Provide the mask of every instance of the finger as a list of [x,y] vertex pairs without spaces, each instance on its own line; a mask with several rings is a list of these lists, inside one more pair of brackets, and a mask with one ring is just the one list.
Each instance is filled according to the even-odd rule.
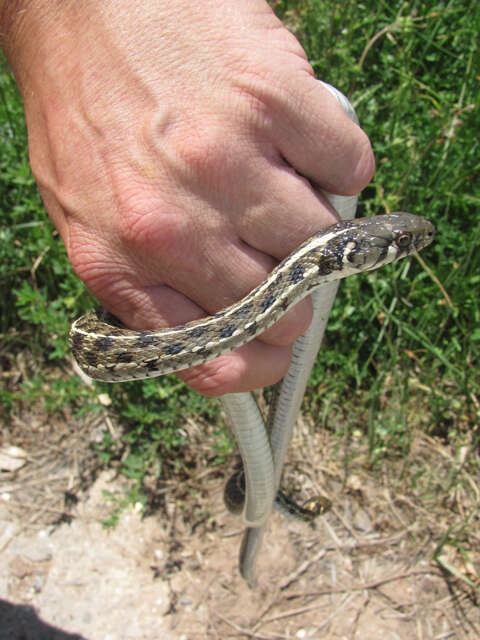
[[[368,137],[346,114],[338,102],[321,83],[305,72],[297,78],[298,82],[293,87],[291,81],[282,83],[281,87],[276,86],[272,92],[273,107],[278,115],[272,121],[272,129],[273,139],[287,162],[299,172],[329,192],[344,195],[352,195],[357,193],[368,184],[373,174],[375,165],[373,154]],[[284,99],[276,100],[279,90]]]
[[339,221],[339,216],[323,194],[306,179],[300,175],[280,157],[271,160],[269,170],[263,173],[264,192],[269,194],[267,211],[262,207],[253,207],[246,209],[236,222],[236,229],[240,237],[246,244],[281,261],[304,241],[320,230]]
[[290,364],[291,348],[268,345],[258,341],[254,341],[230,353],[223,355],[210,362],[190,368],[177,374],[182,380],[196,391],[209,397],[214,397],[233,392],[242,392],[274,384],[284,376]]

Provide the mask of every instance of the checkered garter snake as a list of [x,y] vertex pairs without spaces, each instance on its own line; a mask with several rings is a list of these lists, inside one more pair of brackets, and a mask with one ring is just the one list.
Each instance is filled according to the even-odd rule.
[[[304,297],[320,286],[352,275],[375,269],[421,249],[432,241],[434,233],[433,227],[429,221],[407,213],[398,212],[377,217],[341,222],[318,233],[295,250],[272,271],[267,279],[244,298],[216,315],[191,322],[183,326],[151,331],[135,331],[119,326],[94,311],[76,320],[71,327],[70,340],[74,356],[84,372],[94,379],[112,382],[149,378],[180,370],[212,359],[246,343],[264,331]],[[244,436],[236,434],[244,458],[247,477],[247,497],[249,474],[257,477],[253,481],[256,486],[270,482],[251,469],[249,449],[256,448],[255,457],[265,458],[269,455],[256,440],[255,434],[248,434],[246,444],[242,444]],[[265,517],[263,506],[259,512],[247,501],[245,520],[249,526],[259,526]],[[259,489],[271,500],[272,489]]]
[[293,306],[315,289],[323,284],[377,268],[420,249],[433,239],[433,228],[430,222],[411,214],[399,213],[338,223],[316,234],[293,252],[274,269],[266,280],[241,300],[215,315],[172,328],[137,331],[122,327],[96,312],[92,312],[76,320],[71,326],[70,339],[73,353],[82,370],[93,379],[115,382],[150,378],[181,370],[211,360],[252,340],[271,326]]
[[[262,333],[305,296],[337,284],[341,278],[375,269],[421,249],[433,241],[434,229],[429,221],[407,213],[399,212],[372,218],[343,221],[317,233],[286,257],[269,275],[267,279],[241,300],[215,315],[175,327],[158,330],[133,331],[122,326],[108,315],[92,312],[76,320],[72,325],[69,338],[74,356],[82,370],[93,379],[114,382],[150,378],[181,370],[215,358],[244,344]],[[276,497],[286,448],[290,436],[284,435],[292,426],[301,401],[297,397],[284,412],[281,399],[271,409],[270,430],[266,429],[251,394],[230,394],[224,397],[224,403],[242,456],[246,487],[243,517],[248,528],[241,548],[241,572],[250,585],[254,584],[253,566],[263,533],[263,527]],[[301,349],[311,354],[305,358],[313,363],[319,340],[314,338],[315,347],[310,348],[308,331]],[[290,427],[281,426],[287,414]],[[296,386],[304,388],[306,379]],[[281,384],[288,384],[288,375]],[[301,370],[309,370],[310,364]]]

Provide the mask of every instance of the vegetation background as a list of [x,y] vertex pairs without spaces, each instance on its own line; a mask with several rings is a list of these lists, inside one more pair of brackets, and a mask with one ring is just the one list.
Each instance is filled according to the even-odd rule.
[[[479,56],[480,10],[475,0],[435,2],[407,1],[335,2],[331,0],[281,0],[270,4],[304,45],[317,76],[336,86],[350,98],[373,145],[377,161],[376,176],[360,198],[359,217],[404,209],[428,217],[437,227],[436,243],[419,257],[359,278],[349,278],[342,284],[303,407],[317,430],[328,430],[338,445],[346,475],[357,465],[373,476],[394,461],[403,461],[402,482],[414,487],[428,475],[422,499],[426,508],[441,500],[447,501],[452,520],[438,538],[437,561],[472,587],[479,583],[480,571],[460,572],[440,552],[448,545],[470,558],[479,520],[478,482],[479,458],[480,249]],[[1,440],[15,440],[14,415],[29,406],[48,415],[64,412],[75,417],[105,411],[105,405],[120,427],[120,438],[107,429],[95,449],[98,466],[115,464],[130,481],[130,499],[150,508],[154,502],[144,480],[148,475],[159,487],[165,478],[188,476],[192,456],[183,426],[190,420],[213,425],[215,441],[208,463],[221,465],[233,447],[215,402],[195,395],[173,376],[137,383],[86,386],[73,372],[66,338],[70,322],[95,303],[73,272],[62,245],[45,212],[30,172],[22,103],[5,62],[0,67],[0,381]],[[409,465],[410,446],[418,431],[435,440],[448,452],[448,464],[443,470],[412,470]],[[466,504],[464,483],[473,483],[476,497]],[[367,452],[360,460],[349,442]]]

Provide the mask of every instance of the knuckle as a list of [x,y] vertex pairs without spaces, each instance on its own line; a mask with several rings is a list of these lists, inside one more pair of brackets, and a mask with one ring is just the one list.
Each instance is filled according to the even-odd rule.
[[207,126],[196,126],[192,131],[184,132],[181,138],[175,146],[175,155],[179,162],[183,174],[192,176],[197,179],[208,179],[210,180],[220,172],[228,161],[228,155],[225,151],[225,129],[216,125],[211,124]]
[[175,208],[167,206],[158,196],[148,193],[148,189],[137,189],[124,191],[117,201],[117,214],[115,221],[118,240],[122,250],[134,255],[141,254],[168,255],[180,246],[187,233],[189,217]]
[[227,140],[227,132],[231,129],[220,115],[200,114],[190,119],[185,117],[174,117],[166,124],[161,120],[152,122],[150,135],[155,149],[156,155],[167,173],[172,176],[182,184],[186,181],[190,184],[209,185],[216,180],[218,175],[224,173],[235,161],[235,154],[231,153],[232,142]]

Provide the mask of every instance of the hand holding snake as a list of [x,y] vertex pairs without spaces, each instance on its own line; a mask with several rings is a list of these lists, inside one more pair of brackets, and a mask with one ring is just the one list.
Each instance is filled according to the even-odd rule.
[[[266,280],[240,301],[212,317],[191,322],[186,325],[158,331],[133,331],[107,321],[96,313],[88,314],[73,323],[70,334],[71,347],[78,363],[87,374],[96,379],[112,382],[155,377],[212,359],[253,339],[272,324],[294,304],[320,287],[348,276],[372,270],[422,249],[433,241],[434,229],[428,220],[406,213],[395,213],[389,215],[338,223],[315,235],[300,246],[274,269]],[[277,492],[279,477],[275,478],[275,450],[259,419],[256,424],[248,424],[243,415],[243,400],[232,395],[226,404],[242,456],[247,489],[244,519],[250,531],[258,531],[268,516]],[[255,582],[251,544],[242,545],[242,573],[253,587]]]

